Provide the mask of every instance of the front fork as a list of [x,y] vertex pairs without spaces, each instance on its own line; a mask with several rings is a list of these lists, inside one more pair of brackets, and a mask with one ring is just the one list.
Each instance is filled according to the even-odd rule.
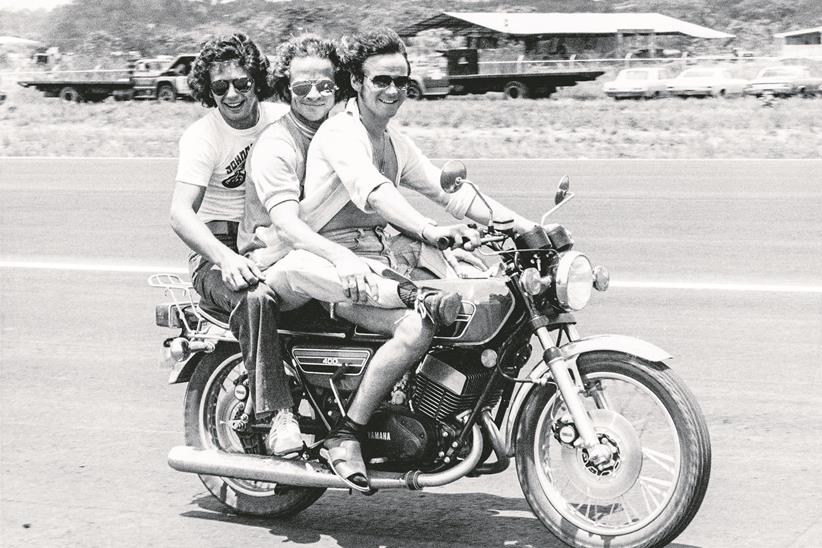
[[[551,338],[548,328],[543,325],[539,325],[533,330],[543,349],[543,358],[550,370],[553,379],[573,420],[583,447],[588,451],[589,459],[595,464],[601,464],[608,461],[612,456],[612,452],[610,448],[600,442],[591,419],[584,406],[580,395],[583,389],[581,385],[577,385],[572,377],[567,360]],[[537,320],[538,316],[532,316],[537,324],[542,323]]]

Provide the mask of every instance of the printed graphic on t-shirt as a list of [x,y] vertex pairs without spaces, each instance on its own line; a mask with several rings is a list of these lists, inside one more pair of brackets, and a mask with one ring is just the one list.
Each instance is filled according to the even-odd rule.
[[244,183],[246,178],[245,162],[252,144],[249,144],[234,158],[226,168],[226,173],[230,176],[222,180],[222,185],[227,188],[233,189],[238,187]]

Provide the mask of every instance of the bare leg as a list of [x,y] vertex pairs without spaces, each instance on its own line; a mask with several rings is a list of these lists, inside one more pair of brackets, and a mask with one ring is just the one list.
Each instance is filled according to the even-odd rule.
[[358,424],[366,425],[382,400],[395,384],[429,347],[434,334],[434,328],[432,324],[413,311],[405,310],[385,309],[341,303],[336,306],[336,314],[372,332],[388,335],[392,337],[377,350],[364,374],[357,392],[348,410],[348,417]]

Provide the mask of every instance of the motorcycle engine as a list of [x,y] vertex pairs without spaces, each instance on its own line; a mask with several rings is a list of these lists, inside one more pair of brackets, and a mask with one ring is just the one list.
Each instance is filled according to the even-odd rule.
[[[460,413],[473,408],[481,395],[493,371],[482,366],[478,356],[461,352],[445,352],[435,356],[430,354],[426,356],[417,374],[411,401],[414,410],[438,421],[448,421]],[[501,393],[499,388],[487,404],[494,406]]]
[[430,460],[436,448],[437,430],[434,422],[427,418],[414,413],[406,407],[395,405],[385,405],[376,411],[367,426],[367,438],[363,447],[363,456],[369,466],[378,469],[390,469],[393,465],[419,463]]

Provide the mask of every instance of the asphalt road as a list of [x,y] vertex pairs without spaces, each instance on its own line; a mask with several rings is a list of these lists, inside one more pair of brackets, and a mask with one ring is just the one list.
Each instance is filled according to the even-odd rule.
[[[532,515],[521,494],[513,467],[502,474],[420,492],[384,492],[369,498],[332,491],[291,521],[251,519],[226,514],[193,476],[173,472],[165,463],[168,448],[182,442],[182,386],[165,385],[167,374],[155,365],[162,339],[172,333],[153,326],[153,304],[163,296],[146,285],[142,267],[183,266],[185,252],[166,225],[175,162],[166,160],[0,160],[0,546],[393,546],[560,546]],[[618,333],[641,337],[673,353],[672,365],[695,392],[707,416],[714,452],[712,480],[700,513],[676,542],[680,546],[812,546],[822,538],[820,499],[822,454],[822,370],[819,359],[822,342],[822,192],[819,161],[467,161],[470,177],[485,190],[522,213],[535,218],[550,205],[556,180],[567,172],[578,196],[553,218],[572,229],[579,249],[610,268],[615,285],[579,315],[582,334]]]

